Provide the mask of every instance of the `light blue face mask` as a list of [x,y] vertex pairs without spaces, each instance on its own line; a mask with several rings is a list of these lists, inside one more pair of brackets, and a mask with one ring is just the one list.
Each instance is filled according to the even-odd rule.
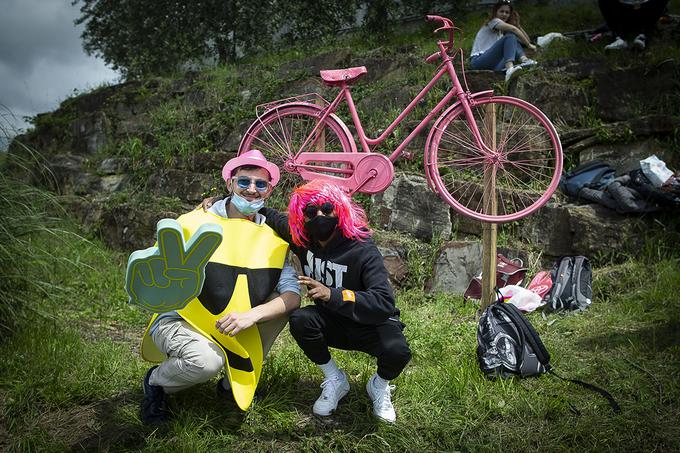
[[260,210],[265,205],[265,200],[261,198],[253,201],[249,201],[234,192],[231,197],[230,203],[233,204],[236,209],[244,215],[249,216],[254,214]]

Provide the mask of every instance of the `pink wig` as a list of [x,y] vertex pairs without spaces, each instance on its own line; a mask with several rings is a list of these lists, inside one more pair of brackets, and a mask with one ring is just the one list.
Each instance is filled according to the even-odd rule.
[[292,193],[288,209],[289,215],[289,224],[293,242],[299,246],[304,246],[310,243],[310,239],[305,233],[304,223],[305,225],[304,209],[308,204],[321,205],[329,201],[333,206],[338,219],[338,227],[344,237],[357,240],[361,240],[370,236],[373,232],[369,229],[365,212],[360,206],[353,202],[347,194],[338,186],[319,180],[314,180],[295,189]]

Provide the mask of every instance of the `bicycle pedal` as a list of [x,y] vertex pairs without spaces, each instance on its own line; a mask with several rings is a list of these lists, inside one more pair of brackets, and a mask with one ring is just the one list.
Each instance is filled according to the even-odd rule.
[[409,160],[413,159],[415,153],[407,151],[403,151],[401,154],[401,158],[402,157]]

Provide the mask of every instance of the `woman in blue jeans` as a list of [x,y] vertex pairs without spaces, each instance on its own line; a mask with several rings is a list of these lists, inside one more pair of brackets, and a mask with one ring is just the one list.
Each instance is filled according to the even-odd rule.
[[[536,50],[525,31],[521,27],[519,23],[519,16],[508,0],[502,0],[493,5],[491,17],[481,28],[476,35],[471,54],[471,68],[475,70],[485,69],[506,72],[506,82],[519,70],[523,67],[535,65],[536,61],[530,59],[525,55],[522,45],[532,50]],[[515,66],[516,61],[521,63]]]

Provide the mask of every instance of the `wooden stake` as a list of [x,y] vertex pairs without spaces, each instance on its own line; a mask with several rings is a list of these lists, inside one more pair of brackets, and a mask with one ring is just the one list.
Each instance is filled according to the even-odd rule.
[[[480,313],[496,299],[495,289],[496,283],[497,224],[493,223],[484,222],[482,234],[482,295]],[[495,168],[493,165],[486,165],[484,172],[483,204],[485,213],[491,215],[497,215],[496,181]],[[496,146],[496,130],[495,105],[491,103],[486,105],[485,110],[485,132],[482,138],[490,148],[495,150]]]

